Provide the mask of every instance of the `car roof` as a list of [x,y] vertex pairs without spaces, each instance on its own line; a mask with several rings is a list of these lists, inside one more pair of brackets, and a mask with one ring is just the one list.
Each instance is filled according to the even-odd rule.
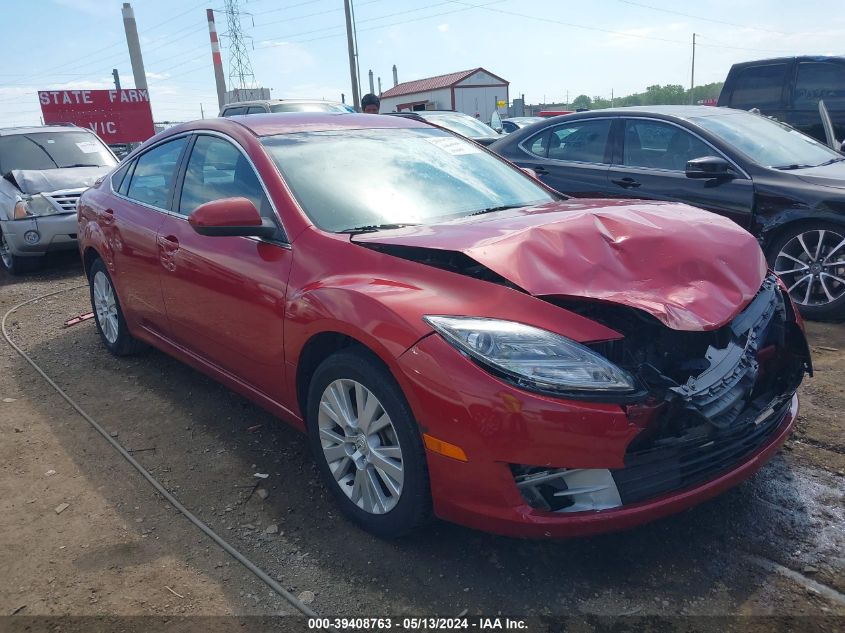
[[289,112],[285,113],[268,113],[199,120],[177,126],[167,130],[168,135],[187,131],[209,129],[225,132],[233,126],[238,126],[247,129],[258,137],[310,131],[328,131],[349,129],[418,128],[432,128],[429,124],[413,118],[358,113],[304,112]]
[[735,63],[731,68],[740,68],[749,66],[789,62],[795,60],[800,62],[813,61],[823,62],[824,61],[845,61],[845,56],[817,55],[805,55],[801,56],[792,56],[772,58],[762,59]]
[[13,135],[52,132],[76,132],[81,131],[90,132],[89,130],[73,125],[46,125],[44,126],[30,126],[8,127],[0,128],[0,136],[9,136]]
[[636,114],[645,115],[653,115],[659,117],[685,119],[694,117],[723,116],[747,113],[747,111],[729,108],[701,105],[656,105],[652,106],[634,106],[591,110],[548,118],[547,121],[558,120],[572,120],[585,117],[589,118],[607,116],[620,116]]
[[316,103],[339,104],[339,102],[321,99],[261,99],[257,100],[253,100],[234,102],[223,105],[223,109],[234,107],[262,105],[269,105],[281,103]]

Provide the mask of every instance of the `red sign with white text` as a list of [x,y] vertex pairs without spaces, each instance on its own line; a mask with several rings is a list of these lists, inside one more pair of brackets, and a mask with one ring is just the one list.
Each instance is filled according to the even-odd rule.
[[60,123],[72,123],[89,129],[95,133],[107,144],[118,144],[145,141],[155,134],[148,90],[124,89],[122,90],[61,90],[39,91],[39,99],[45,124]]

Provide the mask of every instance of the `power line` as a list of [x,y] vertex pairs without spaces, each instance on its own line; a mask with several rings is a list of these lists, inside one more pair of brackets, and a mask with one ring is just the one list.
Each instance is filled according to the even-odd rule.
[[[534,16],[522,13],[489,7],[482,5],[476,5],[458,0],[448,0],[449,2],[469,7],[480,8],[484,10],[546,23],[553,23],[574,28],[605,33],[619,36],[658,41],[686,46],[689,44],[684,41],[630,32],[625,32],[556,20],[551,18]],[[769,49],[764,49],[726,45],[703,44],[698,45],[720,48],[761,52],[770,52],[787,54],[791,51]]]

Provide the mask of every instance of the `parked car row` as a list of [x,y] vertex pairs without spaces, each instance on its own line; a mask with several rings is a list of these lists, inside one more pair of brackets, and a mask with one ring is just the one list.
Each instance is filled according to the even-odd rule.
[[[426,523],[433,516],[500,534],[548,538],[627,528],[692,506],[747,478],[779,448],[795,424],[798,385],[812,366],[802,324],[783,282],[770,273],[757,240],[734,221],[678,202],[566,196],[474,142],[412,117],[290,112],[214,119],[184,124],[157,135],[81,195],[78,207],[78,236],[99,337],[110,352],[123,356],[151,344],[222,382],[305,432],[323,479],[347,517],[379,536],[397,536]],[[534,169],[579,150],[598,160],[631,155],[643,169],[675,170],[665,131],[635,127],[641,143],[625,147],[619,119],[555,119],[526,128],[499,141],[527,145]],[[718,188],[727,166],[750,188],[755,174],[726,154],[698,163],[701,187]],[[670,133],[688,128],[667,116],[634,122],[670,124]],[[697,142],[715,144],[715,136],[699,134]]]

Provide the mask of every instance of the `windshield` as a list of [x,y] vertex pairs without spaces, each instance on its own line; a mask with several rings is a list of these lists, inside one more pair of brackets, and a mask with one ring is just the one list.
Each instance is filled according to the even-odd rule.
[[61,132],[40,132],[25,134],[17,134],[0,137],[0,173],[5,174],[13,170],[40,170],[84,166],[114,166],[118,162],[97,137],[90,133],[79,131],[63,131]]
[[262,138],[262,142],[274,160],[304,211],[317,226],[327,231],[342,232],[360,228],[371,230],[386,225],[426,224],[502,207],[525,206],[552,201],[553,197],[522,172],[467,141],[441,130],[396,128],[293,133]]
[[349,112],[343,105],[326,102],[292,102],[286,103],[271,104],[270,111],[275,113],[282,112]]
[[759,115],[738,112],[719,116],[691,117],[690,121],[695,123],[743,153],[760,166],[782,169],[796,169],[804,167],[812,167],[842,159],[841,155],[810,137],[790,127]]
[[472,117],[458,113],[436,114],[429,114],[422,112],[417,112],[421,117],[434,124],[445,128],[463,136],[470,138],[487,138],[499,135],[494,129],[482,122]]

